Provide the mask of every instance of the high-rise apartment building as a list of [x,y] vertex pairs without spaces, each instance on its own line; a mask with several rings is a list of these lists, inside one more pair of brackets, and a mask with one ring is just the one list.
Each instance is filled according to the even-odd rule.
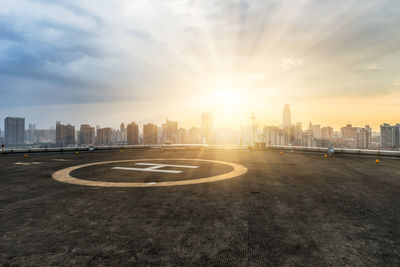
[[95,132],[95,128],[87,124],[82,124],[80,127],[79,140],[79,144],[82,145],[90,145],[96,143],[94,142]]
[[131,123],[127,125],[127,141],[129,145],[135,145],[139,144],[139,129],[137,124],[133,122],[131,122]]
[[176,143],[177,139],[178,127],[178,122],[176,121],[171,121],[167,119],[165,124],[162,125],[162,129],[163,141],[167,143]]
[[385,149],[400,149],[400,124],[395,124],[397,125],[392,126],[386,123],[385,123],[380,126],[381,142],[381,147]]
[[357,143],[357,147],[361,149],[370,149],[371,147],[371,138],[372,130],[368,125],[364,128],[360,128],[356,135]]
[[5,135],[4,137],[5,145],[11,146],[12,145],[23,145],[24,143],[25,137],[24,139],[25,133],[25,118],[10,117],[6,117],[4,122],[5,130]]
[[211,114],[206,112],[201,114],[201,133],[202,143],[207,144],[212,144],[213,142],[213,118]]
[[356,139],[356,136],[359,129],[358,127],[354,127],[350,124],[345,125],[347,126],[341,128],[340,133],[341,131],[341,135],[343,139],[343,140],[348,139]]
[[321,130],[321,138],[323,139],[330,140],[332,138],[333,134],[333,128],[329,126],[325,126],[327,127],[322,127]]
[[289,128],[291,124],[291,119],[290,106],[291,105],[288,104],[284,105],[282,119],[282,124],[283,128]]
[[288,137],[287,139],[288,131],[285,129],[280,129],[279,127],[271,126],[265,126],[263,130],[263,134],[265,138],[263,141],[265,141],[267,145],[287,145]]
[[120,139],[122,140],[119,140],[123,143],[125,143],[127,141],[127,137],[125,125],[124,123],[121,123],[120,128]]
[[146,144],[157,144],[158,142],[158,129],[157,125],[149,123],[144,125],[143,126],[143,143]]
[[185,144],[189,143],[189,135],[187,130],[183,128],[179,128],[177,134],[177,138],[176,142],[179,144]]
[[61,124],[61,122],[57,120],[56,125],[56,145],[62,147],[74,145],[76,144],[75,135],[75,126],[69,125],[71,124],[65,125]]
[[29,128],[25,131],[25,139],[27,143],[35,143],[36,126],[35,124],[29,124]]
[[97,129],[96,143],[100,145],[109,145],[111,144],[112,134],[112,128],[108,127],[106,128],[101,128]]
[[313,127],[313,135],[315,139],[321,139],[321,126],[318,124],[314,124]]

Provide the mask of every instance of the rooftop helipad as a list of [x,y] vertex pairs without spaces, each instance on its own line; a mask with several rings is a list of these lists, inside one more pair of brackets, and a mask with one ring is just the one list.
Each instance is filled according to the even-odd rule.
[[379,166],[372,157],[331,156],[326,158],[321,154],[309,154],[230,150],[151,150],[141,149],[99,153],[78,153],[31,154],[25,159],[22,154],[0,155],[0,263],[26,265],[174,265],[250,265],[255,266],[278,265],[392,265],[400,265],[400,237],[400,160],[381,158]]

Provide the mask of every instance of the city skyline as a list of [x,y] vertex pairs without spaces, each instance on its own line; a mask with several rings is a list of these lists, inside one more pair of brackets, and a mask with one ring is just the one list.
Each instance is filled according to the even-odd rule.
[[[101,124],[92,120],[84,120],[84,122],[76,122],[69,120],[57,120],[52,123],[41,125],[36,122],[29,121],[25,116],[5,116],[4,118],[12,117],[13,118],[23,118],[27,121],[25,126],[33,125],[37,128],[48,129],[56,129],[57,122],[60,122],[78,127],[87,125],[92,127],[109,128],[116,130],[120,128],[122,124],[134,123],[141,127],[145,126],[147,124],[156,125],[160,127],[165,121],[169,119],[168,117],[163,119],[158,119],[157,122],[153,121],[146,121],[140,118],[123,121],[117,120],[109,124]],[[297,120],[295,116],[293,120],[293,114],[289,111],[291,119],[291,125],[295,125],[297,123],[301,123],[303,129],[307,129],[307,125],[310,123],[332,127],[334,131],[340,131],[340,128],[348,124],[360,127],[368,125],[372,128],[374,132],[379,132],[380,127],[385,124],[398,124],[399,120],[395,121],[392,123],[387,120],[382,122],[376,127],[372,127],[366,120],[359,124],[355,124],[350,122],[342,122],[337,128],[327,123],[309,120],[301,121]],[[215,129],[230,128],[236,130],[243,128],[250,127],[252,123],[251,119],[252,113],[250,114],[246,124],[240,125],[236,127],[228,125],[219,125],[215,123],[213,114],[206,112],[201,112],[200,114],[210,114],[212,117],[214,127],[211,128]],[[255,126],[272,126],[287,127],[282,119],[283,114],[285,114],[285,108],[290,104],[284,104],[284,110],[280,116],[280,120],[277,120],[277,123],[259,122],[255,118]],[[201,127],[202,123],[202,117],[198,115],[198,123],[191,125],[183,125],[181,119],[175,118],[178,123],[178,128],[182,128],[189,129],[193,127]],[[4,120],[1,120],[0,116],[0,129],[3,131],[5,127]],[[257,117],[262,117],[262,115],[257,114]]]
[[[38,129],[35,124],[29,124],[29,128],[25,130],[25,118],[7,117],[5,121],[5,138],[0,138],[8,146],[55,146],[60,147],[71,146],[110,145],[186,144],[231,145],[243,145],[256,146],[260,148],[270,145],[281,145],[315,147],[334,147],[368,149],[379,149],[400,150],[400,124],[391,125],[386,123],[381,123],[379,135],[368,125],[360,126],[349,124],[343,125],[338,132],[328,125],[309,122],[308,125],[297,121],[292,121],[291,109],[289,104],[285,104],[282,111],[282,119],[281,124],[277,125],[266,124],[262,125],[253,124],[239,129],[233,129],[229,127],[222,127],[214,124],[213,115],[207,112],[201,113],[201,127],[193,126],[185,128],[176,121],[167,118],[161,125],[150,123],[139,125],[135,122],[126,123],[122,122],[118,128],[106,127],[98,125],[82,124],[78,128],[70,124],[62,124],[60,120],[56,122],[56,129]],[[255,117],[252,112],[252,121]]]
[[235,1],[224,3],[216,0],[195,2],[183,1],[120,1],[116,6],[104,1],[71,1],[67,3],[59,1],[0,1],[0,72],[2,100],[0,104],[0,117],[21,116],[46,128],[58,120],[74,122],[81,124],[93,122],[114,127],[114,121],[128,121],[132,118],[140,118],[139,125],[148,122],[161,123],[164,117],[178,118],[185,128],[198,123],[197,114],[206,111],[213,113],[215,124],[237,128],[246,124],[252,111],[258,114],[256,124],[278,124],[281,114],[275,111],[288,102],[296,109],[296,121],[310,121],[327,124],[337,128],[346,123],[361,125],[365,122],[377,130],[382,122],[395,124],[400,113],[400,55],[397,50],[400,45],[400,2],[385,0],[366,3],[360,0],[348,1]]

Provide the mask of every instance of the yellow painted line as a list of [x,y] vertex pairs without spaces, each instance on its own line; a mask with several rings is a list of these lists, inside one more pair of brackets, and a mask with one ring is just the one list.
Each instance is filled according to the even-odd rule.
[[[108,161],[84,164],[70,167],[62,169],[53,173],[52,176],[53,179],[60,182],[78,185],[88,186],[107,187],[156,187],[169,186],[186,185],[206,183],[220,181],[233,178],[244,174],[249,170],[242,165],[228,162],[212,160],[198,159],[169,158],[167,159],[140,159],[130,160]],[[188,161],[197,161],[208,162],[227,165],[233,167],[232,171],[224,174],[202,178],[180,181],[152,182],[105,182],[86,180],[73,177],[69,174],[73,171],[85,167],[99,165],[115,163],[127,162],[144,161],[150,161],[152,160],[156,160],[158,161],[163,160]]]
[[27,166],[38,165],[42,163],[43,162],[17,162],[13,164]]

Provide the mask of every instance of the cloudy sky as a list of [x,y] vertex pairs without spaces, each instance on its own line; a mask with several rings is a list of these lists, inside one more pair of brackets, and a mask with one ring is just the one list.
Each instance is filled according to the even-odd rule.
[[6,116],[24,116],[28,123],[35,123],[40,127],[50,127],[58,120],[75,124],[86,123],[117,127],[122,122],[136,121],[140,124],[147,122],[161,123],[166,118],[178,120],[184,128],[200,124],[200,112],[207,111],[214,114],[216,126],[244,126],[250,123],[250,114],[254,110],[259,125],[280,124],[283,104],[291,104],[293,121],[312,122],[338,127],[349,122],[361,127],[365,122],[377,130],[380,123],[400,121],[400,1],[326,0],[270,0],[236,1],[206,0],[134,0],[128,1],[76,0],[0,0],[0,121]]

